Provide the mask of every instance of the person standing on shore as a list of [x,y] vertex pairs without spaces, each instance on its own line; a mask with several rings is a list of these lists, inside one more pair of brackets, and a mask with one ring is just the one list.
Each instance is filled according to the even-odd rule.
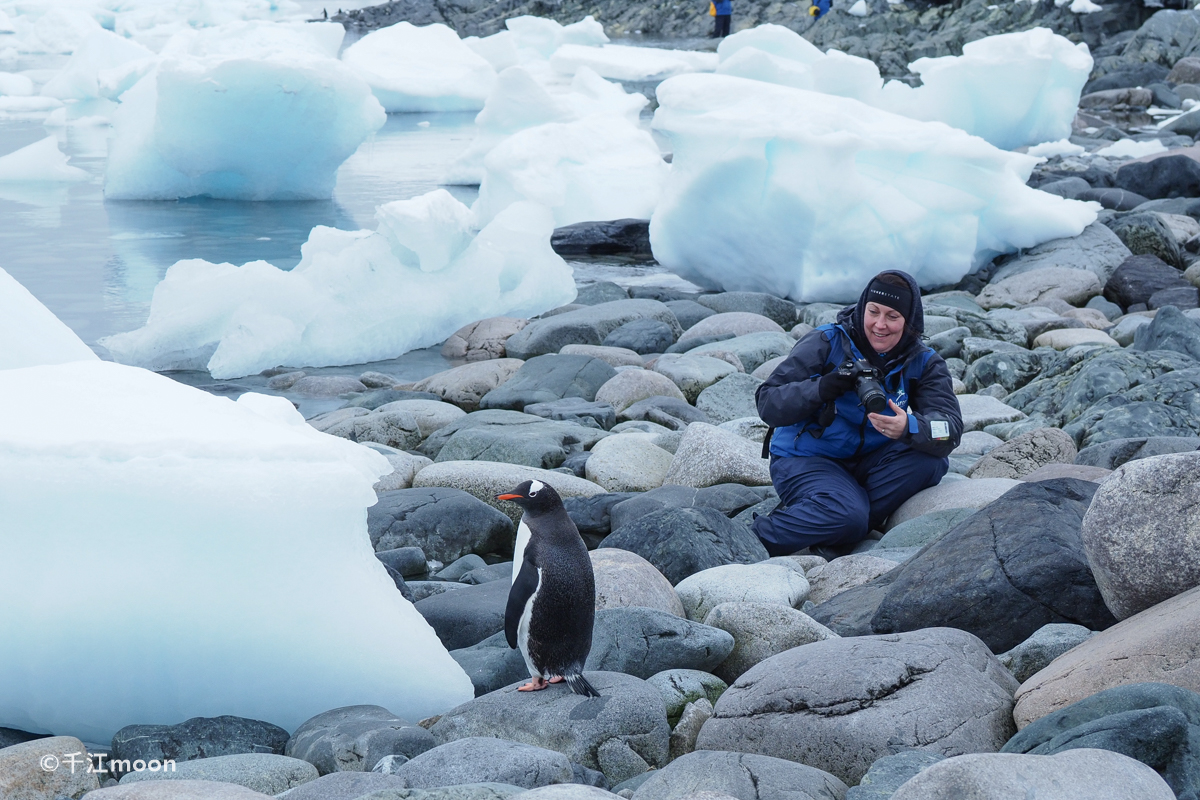
[[714,21],[714,30],[711,38],[719,39],[729,35],[731,22],[732,8],[732,0],[712,0],[712,4],[715,10]]

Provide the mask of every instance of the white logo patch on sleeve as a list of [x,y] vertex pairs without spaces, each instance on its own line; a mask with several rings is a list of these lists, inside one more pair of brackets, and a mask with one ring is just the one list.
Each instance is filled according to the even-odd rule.
[[931,434],[931,438],[936,440],[941,439],[948,439],[950,434],[949,429],[949,425],[947,421],[939,420],[930,420]]

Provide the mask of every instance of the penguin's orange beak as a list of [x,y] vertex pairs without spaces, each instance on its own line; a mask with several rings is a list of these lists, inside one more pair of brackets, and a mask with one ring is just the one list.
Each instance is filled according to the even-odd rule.
[[497,498],[499,500],[513,500],[522,499],[523,495],[509,493],[511,494],[506,494],[498,495]]

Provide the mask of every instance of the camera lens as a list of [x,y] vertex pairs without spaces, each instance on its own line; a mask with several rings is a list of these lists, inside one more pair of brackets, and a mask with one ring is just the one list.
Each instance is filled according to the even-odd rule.
[[879,383],[871,378],[861,377],[856,383],[856,390],[861,403],[869,413],[882,413],[887,407],[886,397]]

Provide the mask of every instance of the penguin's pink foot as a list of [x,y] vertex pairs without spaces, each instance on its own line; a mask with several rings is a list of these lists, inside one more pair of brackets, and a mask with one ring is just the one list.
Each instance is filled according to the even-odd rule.
[[550,678],[548,682],[552,684],[562,683],[565,679],[561,676],[557,676]]
[[544,689],[548,685],[547,681],[539,677],[534,677],[526,684],[518,687],[518,691],[525,692],[538,691]]

